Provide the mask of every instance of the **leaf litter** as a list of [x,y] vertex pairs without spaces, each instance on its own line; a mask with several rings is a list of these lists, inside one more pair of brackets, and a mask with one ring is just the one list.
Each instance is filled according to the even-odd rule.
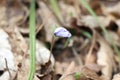
[[[96,21],[81,4],[78,0],[58,0],[57,3],[60,9],[61,21],[59,21],[53,10],[49,1],[45,0],[36,0],[36,27],[35,25],[36,31],[36,71],[33,80],[89,80],[119,80],[120,78],[119,56],[115,52],[113,49],[112,44],[109,39],[107,35],[103,33],[103,32]],[[0,40],[0,80],[27,80],[30,65],[29,46],[29,14],[30,0],[1,0],[0,3]],[[109,0],[87,0],[90,5],[97,15],[102,24],[104,25],[108,32],[113,38],[113,40],[116,45],[120,50],[120,16],[119,11],[120,1],[118,0],[113,1]],[[50,52],[50,47],[52,39],[54,29],[61,26],[69,30],[72,35],[70,42],[68,43],[68,47],[64,48],[64,45],[67,39],[65,38],[56,38],[54,44],[52,52],[52,56],[49,60]],[[80,76],[75,77],[76,73],[80,73]]]

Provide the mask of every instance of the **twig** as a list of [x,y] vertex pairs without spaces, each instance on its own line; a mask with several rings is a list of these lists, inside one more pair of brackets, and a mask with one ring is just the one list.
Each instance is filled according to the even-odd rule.
[[49,14],[47,18],[47,21],[45,21],[39,26],[38,27],[36,30],[36,34],[39,32],[48,21],[52,15],[53,14]]
[[[94,29],[93,32],[93,36],[91,40],[92,40],[92,43],[89,50],[87,55],[86,58],[89,59],[92,54],[92,50],[93,51],[96,39],[96,35]],[[86,62],[85,61],[85,63],[86,63]]]
[[83,49],[88,45],[89,41],[87,38],[83,43],[82,45],[81,43],[81,46],[79,50],[81,51]]
[[5,60],[6,68],[9,74],[10,78],[12,78],[12,76],[8,66],[7,59],[5,57]]
[[75,57],[78,63],[78,64],[82,66],[83,65],[82,61],[78,55],[75,49],[72,47],[72,50]]
[[49,62],[52,55],[52,51],[55,39],[54,35],[52,38],[52,40],[50,49],[50,53]]

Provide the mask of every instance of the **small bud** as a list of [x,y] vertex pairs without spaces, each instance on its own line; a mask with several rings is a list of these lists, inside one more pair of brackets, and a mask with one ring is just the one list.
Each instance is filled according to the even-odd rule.
[[54,32],[54,35],[58,37],[71,37],[71,33],[66,29],[62,27],[58,27],[60,28],[56,28]]

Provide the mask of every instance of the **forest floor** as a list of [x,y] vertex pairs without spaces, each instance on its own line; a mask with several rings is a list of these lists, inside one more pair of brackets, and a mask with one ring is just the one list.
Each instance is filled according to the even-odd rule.
[[[50,0],[36,0],[36,6],[35,10],[36,16],[36,27],[35,25],[36,31],[36,69],[33,80],[120,80],[120,0],[87,0],[89,4],[96,14],[100,22],[100,24],[97,21],[89,12],[79,0],[57,0],[57,3],[60,10],[58,12],[59,16],[55,14],[53,5],[51,4]],[[30,42],[29,37],[29,32],[30,34],[29,28],[30,0],[0,0],[0,80],[27,80],[28,75],[30,68],[30,58],[29,53],[30,55],[29,42]],[[72,35],[67,46],[63,47],[68,39],[64,38],[57,37],[55,38],[51,57],[50,56],[50,49],[53,35],[55,27],[63,27],[67,29]],[[101,23],[105,28],[100,27]]]

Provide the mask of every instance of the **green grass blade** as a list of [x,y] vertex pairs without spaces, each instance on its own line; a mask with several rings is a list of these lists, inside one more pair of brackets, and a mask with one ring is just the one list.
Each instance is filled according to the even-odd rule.
[[35,47],[36,49],[35,44],[35,0],[31,0],[30,13],[30,19],[29,23],[30,31],[30,71],[28,76],[28,80],[33,80],[34,75],[35,71]]
[[119,68],[120,66],[120,52],[116,45],[115,44],[113,40],[112,35],[111,37],[105,28],[106,27],[102,25],[97,16],[90,6],[86,0],[79,0],[83,5],[89,12],[96,20],[97,21],[101,28],[105,35],[106,33],[113,47],[119,58]]
[[62,18],[60,14],[60,10],[58,5],[57,0],[50,0],[50,3],[55,14],[58,18],[60,22],[62,19]]
[[89,12],[96,20],[97,22],[100,26],[102,28],[103,32],[107,34],[107,31],[106,31],[104,26],[102,25],[97,16],[90,6],[87,2],[86,0],[79,0]]
[[89,32],[82,30],[82,34],[88,38],[91,39],[92,37],[92,36]]

